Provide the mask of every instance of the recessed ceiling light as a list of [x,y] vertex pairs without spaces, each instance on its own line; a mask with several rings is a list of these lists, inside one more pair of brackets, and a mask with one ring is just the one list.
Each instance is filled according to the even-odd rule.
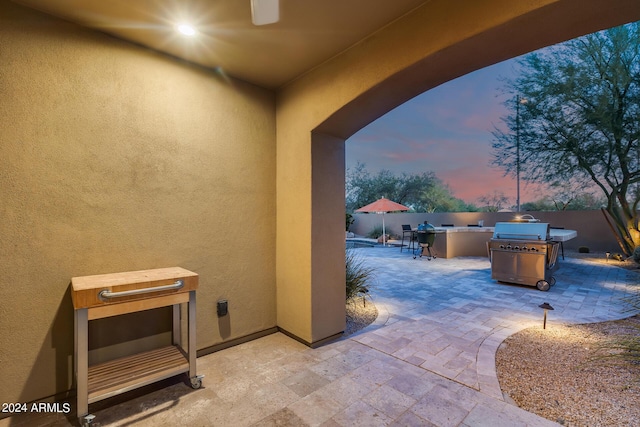
[[194,27],[188,24],[178,24],[176,27],[177,31],[184,35],[189,36],[193,36],[197,33]]

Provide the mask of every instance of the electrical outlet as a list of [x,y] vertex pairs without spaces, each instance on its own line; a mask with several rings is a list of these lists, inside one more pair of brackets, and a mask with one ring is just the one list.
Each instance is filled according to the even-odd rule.
[[227,315],[228,313],[228,301],[226,300],[219,300],[217,303],[217,311],[218,317],[222,317]]

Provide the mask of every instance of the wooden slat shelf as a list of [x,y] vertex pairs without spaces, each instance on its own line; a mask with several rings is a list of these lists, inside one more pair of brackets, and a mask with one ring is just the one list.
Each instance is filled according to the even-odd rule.
[[136,354],[89,367],[88,381],[89,403],[126,391],[163,379],[189,371],[189,361],[176,346],[168,346],[146,352]]

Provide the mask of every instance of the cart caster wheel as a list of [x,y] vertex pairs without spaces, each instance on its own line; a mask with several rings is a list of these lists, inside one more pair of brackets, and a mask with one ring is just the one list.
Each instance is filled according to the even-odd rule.
[[82,427],[88,427],[91,425],[95,418],[95,415],[90,414],[81,418],[81,423]]
[[414,261],[417,257],[415,254],[413,257]]
[[195,377],[190,379],[191,385],[191,386],[193,389],[197,389],[201,388],[202,384],[203,375],[199,375]]
[[548,291],[550,287],[550,283],[545,280],[541,280],[536,283],[536,286],[539,290],[544,291]]
[[554,276],[550,277],[549,282],[550,286],[554,286],[556,284],[556,280]]

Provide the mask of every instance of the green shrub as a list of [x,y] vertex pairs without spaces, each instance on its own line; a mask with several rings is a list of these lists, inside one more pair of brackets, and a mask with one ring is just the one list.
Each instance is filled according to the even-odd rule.
[[632,255],[633,260],[637,263],[640,264],[640,246],[637,246],[634,250],[633,254]]
[[346,249],[346,300],[349,301],[359,296],[365,297],[369,292],[370,283],[374,277],[375,268],[366,266],[362,257],[355,251],[351,249]]
[[381,225],[377,225],[366,235],[371,239],[376,239],[381,236],[382,236],[382,227]]
[[581,253],[589,253],[590,251],[588,247],[584,246],[580,246],[578,249],[578,252]]
[[351,226],[355,221],[352,214],[348,213],[346,213],[346,231],[348,232]]

